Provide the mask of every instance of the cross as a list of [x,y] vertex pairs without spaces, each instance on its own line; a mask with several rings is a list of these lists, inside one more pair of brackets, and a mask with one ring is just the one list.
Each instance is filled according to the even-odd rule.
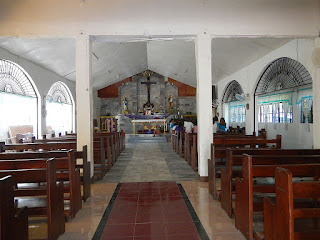
[[148,101],[150,104],[150,85],[155,84],[157,83],[155,82],[150,82],[150,76],[147,77],[147,82],[141,82],[141,84],[146,84],[147,85],[148,97]]

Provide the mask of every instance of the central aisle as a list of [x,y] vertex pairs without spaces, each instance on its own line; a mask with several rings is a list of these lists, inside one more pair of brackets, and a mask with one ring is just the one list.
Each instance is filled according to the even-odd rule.
[[[96,181],[91,186],[91,196],[84,204],[83,208],[79,211],[74,219],[69,220],[66,224],[66,231],[58,240],[144,240],[148,239],[169,240],[246,240],[234,225],[234,219],[230,219],[221,207],[220,202],[213,200],[208,189],[208,183],[199,181],[198,174],[193,171],[189,165],[172,150],[170,143],[129,143],[121,154],[116,163],[102,181]],[[45,232],[38,227],[32,235],[40,235]]]
[[127,143],[125,149],[115,164],[107,174],[103,180],[105,182],[142,182],[165,181],[173,181],[177,182],[186,181],[198,180],[199,178],[197,173],[193,171],[186,161],[173,151],[171,147],[171,143]]

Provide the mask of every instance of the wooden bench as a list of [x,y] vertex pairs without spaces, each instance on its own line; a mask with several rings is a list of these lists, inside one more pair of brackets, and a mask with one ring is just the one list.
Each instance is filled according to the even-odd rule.
[[[221,201],[221,206],[228,214],[231,218],[233,213],[232,203],[232,199],[234,190],[234,186],[233,181],[237,177],[242,177],[242,172],[240,167],[242,166],[242,154],[257,155],[266,155],[265,162],[272,156],[267,156],[270,155],[278,156],[289,155],[320,155],[320,150],[312,149],[287,149],[289,150],[279,149],[262,148],[254,149],[249,149],[239,148],[241,149],[228,148],[226,151],[226,162],[225,167],[221,167],[221,186],[220,195],[217,193],[218,197]],[[260,160],[262,161],[263,159],[261,156]]]
[[11,239],[28,240],[28,218],[25,212],[26,208],[22,208],[18,211],[14,206],[14,187],[13,180],[11,176],[7,176],[0,179],[0,239]]
[[[111,169],[113,160],[113,157],[111,157],[115,154],[111,152],[112,150],[111,136],[104,134],[100,136],[98,135],[94,137],[94,142],[101,142],[101,137],[102,139],[103,137],[105,154],[104,153],[105,158],[105,162],[103,163],[101,159],[100,146],[94,143],[94,158],[96,166],[96,172],[100,170],[98,169],[103,169],[103,171],[100,171],[100,176],[99,174],[95,175],[99,177],[99,178],[103,177],[106,172]],[[60,138],[40,139],[36,140],[33,142],[40,143],[61,142],[66,142],[71,141],[76,142],[77,140],[76,135],[66,135],[68,136],[58,137]],[[99,164],[103,164],[103,166],[99,166]]]
[[[80,172],[78,168],[75,168],[75,162],[70,162],[68,158],[56,158],[56,167],[59,174],[59,178],[58,176],[56,180],[64,183],[68,183],[68,185],[64,184],[64,193],[68,193],[70,195],[64,197],[65,200],[69,200],[69,207],[66,208],[65,212],[67,217],[74,218],[77,212],[81,209],[82,205],[80,181]],[[42,159],[31,159],[9,160],[0,160],[0,170],[9,170],[32,169],[36,168],[38,169],[46,167],[46,159]]]
[[184,151],[184,157],[188,164],[191,165],[191,162],[192,156],[191,156],[193,144],[193,135],[196,135],[196,133],[187,133],[185,134]]
[[[320,238],[320,210],[319,206],[320,192],[320,183],[318,180],[315,182],[305,182],[293,183],[293,174],[288,169],[280,168],[276,168],[275,173],[275,189],[276,197],[275,202],[269,198],[264,198],[264,233],[263,235],[265,240],[296,240],[300,239],[317,240]],[[295,199],[305,199],[308,198],[316,201],[313,207],[305,208],[295,208]],[[302,167],[306,171],[314,171],[309,167]]]
[[[91,186],[90,167],[90,163],[87,159],[87,146],[83,146],[83,151],[76,151],[72,150],[64,151],[60,151],[38,152],[14,152],[0,153],[0,160],[8,160],[27,159],[60,158],[69,158],[70,164],[74,162],[76,165],[75,167],[80,169],[82,172],[81,180],[82,188],[82,197],[85,202],[91,195]],[[76,162],[78,159],[82,159],[81,163]]]
[[[64,150],[77,149],[77,145],[76,142],[72,141],[53,141],[55,142],[39,143],[35,143],[13,144],[5,145],[2,147],[4,150],[19,151],[37,151],[41,150],[45,151],[60,150]],[[95,167],[96,168],[95,173],[98,178],[103,178],[106,172],[105,161],[104,139],[99,137],[99,141],[94,141],[93,144],[93,148]]]
[[[57,178],[56,159],[50,159],[45,162],[47,168],[43,169],[43,168],[12,170],[0,170],[0,178],[10,175],[13,177],[13,181],[15,186],[21,183],[40,183],[38,182],[46,183],[45,187],[41,187],[37,189],[32,189],[14,188],[14,194],[15,199],[18,208],[28,207],[25,209],[27,216],[46,216],[47,222],[47,239],[56,240],[65,230],[64,204],[63,199],[63,183],[57,183]],[[34,197],[36,198],[36,202],[29,198]],[[40,164],[44,164],[42,160]]]
[[[297,155],[289,156],[271,156],[268,158],[265,156],[254,156],[243,154],[242,159],[242,178],[236,177],[236,189],[235,212],[235,225],[244,235],[248,239],[254,239],[254,236],[259,239],[258,235],[254,235],[255,232],[260,232],[254,229],[254,221],[253,216],[263,212],[263,201],[259,202],[265,194],[275,193],[275,187],[273,183],[266,184],[268,183],[261,184],[252,178],[259,178],[259,180],[270,177],[274,177],[274,172],[276,168],[280,166],[288,169],[297,177],[309,177],[311,176],[317,179],[319,178],[320,168],[320,156],[305,155],[302,157]],[[303,168],[301,167],[304,163],[309,165],[313,169],[312,173],[303,171]]]
[[197,171],[198,165],[198,154],[197,150],[198,150],[197,140],[197,136],[196,134],[191,137],[193,137],[192,140],[193,141],[191,151],[191,166],[194,171]]
[[262,147],[266,148],[268,144],[275,144],[275,148],[280,149],[281,147],[281,135],[277,135],[275,139],[269,139],[269,140],[253,136],[254,137],[236,138],[214,139],[214,143],[211,146],[211,159],[208,159],[208,172],[209,192],[215,200],[220,199],[216,187],[216,178],[220,178],[220,173],[216,170],[220,167],[225,166],[226,151],[230,147],[238,147],[251,146],[251,148]]
[[186,133],[182,131],[179,133],[178,144],[178,153],[180,157],[184,158],[184,147],[185,135]]

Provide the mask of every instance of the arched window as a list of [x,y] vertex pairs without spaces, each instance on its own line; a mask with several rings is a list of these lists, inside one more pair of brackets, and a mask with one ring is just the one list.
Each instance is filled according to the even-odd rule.
[[0,139],[5,140],[11,139],[15,144],[17,135],[18,138],[30,137],[37,134],[38,98],[38,92],[30,76],[17,64],[7,60],[0,60],[0,109],[1,113],[0,130]]
[[[304,104],[301,104],[301,111],[308,117],[312,108],[312,90],[310,90],[312,86],[312,79],[307,69],[302,64],[295,60],[286,57],[282,57],[272,62],[265,70],[261,76],[256,88],[255,96],[258,96],[258,106],[259,110],[258,115],[258,123],[293,123],[293,102],[298,103],[300,97]],[[293,99],[293,91],[297,91],[297,96],[294,102]]]
[[223,96],[222,100],[224,107],[224,114],[226,121],[229,125],[230,126],[235,128],[236,126],[244,127],[245,123],[245,102],[244,93],[242,88],[240,84],[235,80],[232,80],[228,85]]
[[46,97],[46,102],[47,116],[46,120],[47,126],[47,133],[53,133],[53,132],[57,135],[66,131],[72,131],[73,125],[73,108],[74,102],[72,96],[68,87],[62,82],[55,82],[51,87]]

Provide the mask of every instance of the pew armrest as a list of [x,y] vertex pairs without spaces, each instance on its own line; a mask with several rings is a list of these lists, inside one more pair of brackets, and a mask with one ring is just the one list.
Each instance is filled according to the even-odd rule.
[[14,227],[15,229],[19,229],[19,231],[14,231],[13,235],[14,237],[14,239],[24,240],[28,240],[28,216],[26,213],[27,207],[26,207],[19,208],[14,217]]
[[232,178],[230,182],[230,176],[228,176],[227,168],[223,167],[221,169],[221,193],[220,191],[221,206],[227,213],[230,218],[232,217]]
[[275,220],[275,202],[271,199],[266,197],[263,199],[264,217],[264,240],[275,240],[276,224],[274,224]]
[[236,191],[235,212],[235,225],[237,229],[239,229],[242,234],[248,239],[253,239],[253,212],[252,199],[252,195],[250,195],[250,192],[248,184],[241,179],[237,177],[236,180]]

